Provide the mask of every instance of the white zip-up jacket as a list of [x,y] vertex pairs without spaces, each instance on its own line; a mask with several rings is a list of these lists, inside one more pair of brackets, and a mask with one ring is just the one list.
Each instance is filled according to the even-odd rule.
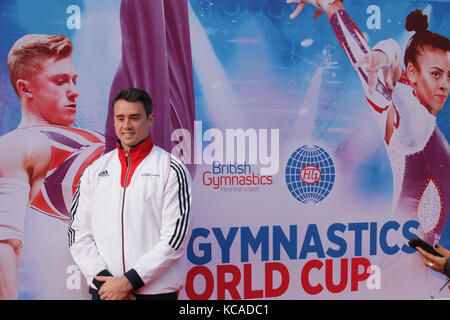
[[153,145],[150,137],[127,152],[119,147],[96,160],[83,173],[73,199],[68,235],[70,251],[75,261],[93,288],[98,289],[102,283],[92,278],[98,275],[126,276],[137,294],[158,294],[177,291],[184,285],[184,275],[176,263],[185,251],[189,227],[191,199],[191,177],[185,166],[177,159],[162,149]]

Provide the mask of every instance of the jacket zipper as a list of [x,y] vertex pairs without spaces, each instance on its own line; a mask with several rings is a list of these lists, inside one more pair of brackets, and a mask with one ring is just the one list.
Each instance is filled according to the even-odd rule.
[[124,238],[124,215],[125,195],[128,181],[128,177],[131,167],[131,158],[129,153],[127,150],[125,161],[126,159],[127,170],[124,183],[123,196],[122,204],[121,217],[122,237],[122,253],[123,273],[125,273],[126,272],[125,261]]

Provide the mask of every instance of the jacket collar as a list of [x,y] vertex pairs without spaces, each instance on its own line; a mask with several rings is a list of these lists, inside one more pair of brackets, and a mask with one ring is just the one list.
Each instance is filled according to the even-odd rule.
[[121,165],[121,186],[125,188],[130,184],[133,175],[137,167],[150,153],[153,147],[153,142],[150,136],[129,150],[128,153],[122,149],[120,141],[117,142],[118,157]]
[[[136,161],[139,162],[148,155],[151,151],[154,145],[150,135],[147,138],[135,146],[129,149],[128,153],[132,163],[136,163]],[[116,142],[119,157],[121,160],[126,158],[127,157],[127,153],[122,147],[120,140],[117,140],[117,144]]]

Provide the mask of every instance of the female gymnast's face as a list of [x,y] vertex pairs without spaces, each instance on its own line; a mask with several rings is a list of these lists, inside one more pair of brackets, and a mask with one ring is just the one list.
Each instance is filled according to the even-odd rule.
[[438,111],[442,109],[444,105],[448,95],[450,87],[450,52],[448,52],[428,46],[425,46],[423,52],[418,58],[418,69],[411,65],[412,69],[408,71],[408,76],[415,90],[419,100],[428,110],[431,114],[436,115]]

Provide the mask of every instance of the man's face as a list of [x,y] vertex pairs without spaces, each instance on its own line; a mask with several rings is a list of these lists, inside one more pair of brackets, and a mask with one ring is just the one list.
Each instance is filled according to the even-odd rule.
[[41,64],[42,70],[33,76],[28,80],[29,84],[29,89],[32,97],[30,111],[43,122],[46,123],[68,126],[74,123],[76,119],[76,100],[79,94],[76,88],[77,74],[76,74],[70,57],[61,59],[51,58],[46,60]]
[[449,92],[450,86],[450,52],[446,52],[442,50],[433,48],[429,46],[425,46],[423,52],[418,58],[419,70],[415,68],[411,70],[412,74],[413,84],[420,102],[428,109],[431,114],[436,115],[437,112],[443,108]]
[[121,99],[114,104],[114,125],[116,134],[121,143],[123,148],[127,150],[141,142],[149,136],[149,130],[153,122],[154,117],[151,113],[147,118],[143,104],[139,101],[135,102],[131,102]]

